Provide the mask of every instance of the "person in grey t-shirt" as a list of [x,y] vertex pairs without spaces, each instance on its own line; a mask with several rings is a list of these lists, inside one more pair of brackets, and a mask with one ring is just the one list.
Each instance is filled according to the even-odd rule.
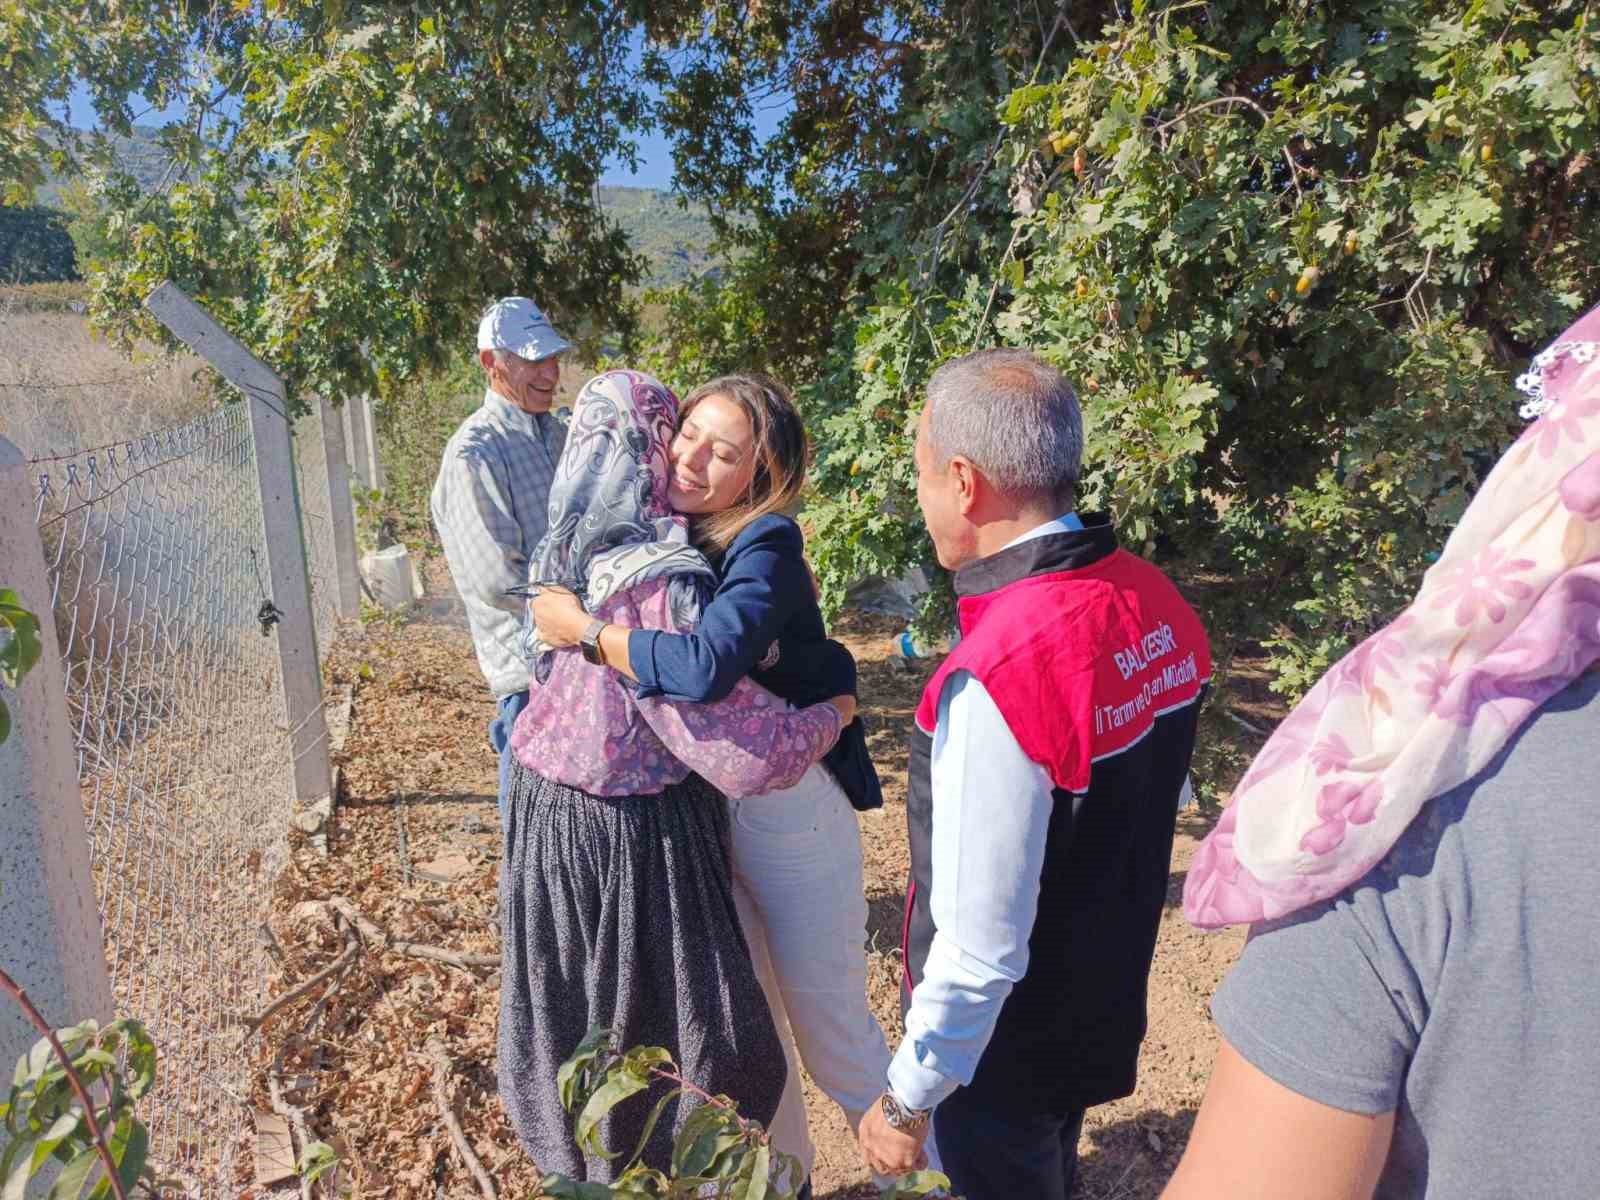
[[1518,384],[1530,396],[1523,415],[1539,418],[1490,473],[1406,612],[1335,665],[1273,733],[1190,866],[1183,891],[1186,916],[1201,927],[1250,922],[1253,936],[1212,1002],[1222,1044],[1191,1139],[1166,1200],[1485,1200],[1600,1196],[1600,849],[1590,740],[1600,721],[1600,308],[1593,310],[1537,358]]
[[[1262,1191],[1255,1155],[1232,1157],[1232,1168],[1243,1176],[1219,1191],[1185,1191],[1181,1169],[1170,1195],[1439,1197],[1576,1197],[1600,1194],[1600,825],[1592,780],[1594,732],[1600,728],[1600,675],[1588,674],[1551,699],[1481,775],[1432,802],[1367,878],[1337,898],[1259,927],[1212,1001],[1228,1060],[1238,1058],[1294,1094],[1307,1138],[1315,1135],[1317,1105],[1339,1110],[1333,1119],[1389,1149],[1317,1181],[1323,1185],[1380,1167],[1382,1175],[1364,1189]],[[1213,1131],[1210,1094],[1195,1131],[1196,1153],[1209,1138],[1248,1139],[1253,1126]],[[1290,1142],[1275,1149],[1298,1171],[1316,1162],[1320,1148]],[[1244,1071],[1219,1059],[1217,1076]],[[1263,1095],[1239,1106],[1274,1103]]]

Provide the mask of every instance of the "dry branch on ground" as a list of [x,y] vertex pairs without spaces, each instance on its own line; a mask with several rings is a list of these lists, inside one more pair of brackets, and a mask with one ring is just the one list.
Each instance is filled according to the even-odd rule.
[[[291,981],[322,972],[344,952],[337,921],[359,928],[367,946],[337,987],[322,989],[327,1006],[316,1034],[285,1051],[285,1078],[305,1085],[290,1096],[317,1133],[341,1138],[361,1195],[483,1197],[486,1179],[503,1195],[533,1195],[541,1174],[516,1141],[496,1096],[494,1042],[498,1004],[496,880],[499,845],[494,796],[496,761],[483,731],[493,711],[464,631],[429,621],[405,626],[374,624],[337,648],[329,674],[358,688],[351,732],[343,754],[344,789],[326,860],[299,849],[281,881],[273,925]],[[1181,1155],[1216,1045],[1206,1003],[1241,942],[1237,936],[1200,934],[1183,922],[1177,905],[1182,873],[1206,822],[1186,817],[1180,829],[1173,889],[1151,980],[1150,1025],[1137,1094],[1091,1112],[1084,1129],[1080,1192],[1088,1200],[1154,1200]],[[870,747],[885,781],[886,807],[862,817],[869,908],[869,1000],[893,1041],[898,1041],[899,929],[906,866],[904,811],[905,733],[932,663],[892,661],[887,652],[893,623],[852,613],[837,632],[858,655]],[[859,1200],[873,1195],[841,1113],[804,1081],[818,1150],[815,1184],[819,1200]],[[315,993],[312,987],[265,1025],[263,1069]],[[451,880],[433,879],[413,865],[447,858],[458,866]],[[462,1152],[463,1144],[480,1162],[481,1176]]]

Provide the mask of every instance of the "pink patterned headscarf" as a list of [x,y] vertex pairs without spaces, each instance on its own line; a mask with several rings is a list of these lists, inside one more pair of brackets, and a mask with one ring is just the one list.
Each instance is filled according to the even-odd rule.
[[1267,741],[1191,865],[1184,889],[1184,913],[1197,926],[1211,927],[1276,918],[1340,893],[1382,860],[1426,802],[1478,775],[1537,708],[1600,658],[1600,311],[1597,307],[1540,355],[1517,384],[1529,398],[1523,413],[1538,418],[1493,469],[1403,615],[1347,655],[1320,680]]

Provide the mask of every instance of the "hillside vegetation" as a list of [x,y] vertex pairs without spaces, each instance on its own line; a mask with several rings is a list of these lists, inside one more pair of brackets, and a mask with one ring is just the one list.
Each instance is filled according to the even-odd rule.
[[[644,286],[678,285],[704,273],[714,262],[711,251],[714,235],[708,217],[670,194],[656,189],[622,186],[599,186],[595,190],[602,213],[621,228],[632,248],[646,260],[647,267],[641,282]],[[76,179],[51,174],[36,194],[39,207],[29,209],[0,208],[0,282],[25,282],[78,278],[70,253],[72,243],[64,241],[66,256],[55,243],[47,255],[32,248],[46,224],[64,240],[67,225],[84,203]],[[128,135],[104,134],[111,159],[128,174],[141,192],[150,192],[171,182],[173,158],[158,127],[134,126]],[[30,237],[24,269],[14,272],[6,258],[10,238],[17,239]]]

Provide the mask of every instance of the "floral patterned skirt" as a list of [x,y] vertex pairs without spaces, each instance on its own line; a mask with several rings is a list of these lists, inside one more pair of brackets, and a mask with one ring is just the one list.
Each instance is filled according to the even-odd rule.
[[[572,1137],[573,1119],[561,1107],[556,1082],[558,1069],[593,1025],[615,1028],[623,1048],[656,1044],[672,1053],[689,1081],[712,1095],[730,1095],[744,1116],[770,1123],[786,1080],[785,1060],[735,909],[729,862],[729,817],[725,799],[696,776],[654,795],[600,798],[542,778],[517,763],[510,782],[500,883],[503,959],[498,1047],[499,1091],[513,1127],[539,1169],[591,1181],[609,1182],[627,1162],[664,1083],[619,1105],[602,1124],[602,1143],[623,1156],[612,1163],[581,1155]],[[680,1096],[658,1124],[646,1149],[645,1161],[664,1170],[670,1162],[673,1135],[697,1101]]]

